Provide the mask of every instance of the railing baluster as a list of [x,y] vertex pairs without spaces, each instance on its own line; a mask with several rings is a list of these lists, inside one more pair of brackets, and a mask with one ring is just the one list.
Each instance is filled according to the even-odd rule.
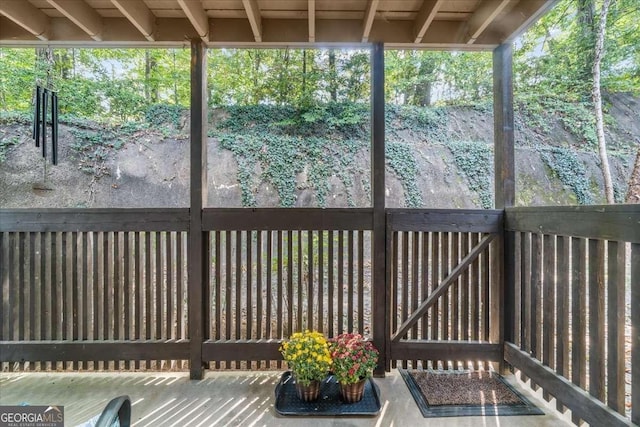
[[[542,247],[539,234],[533,233],[531,237],[531,317],[531,356],[539,360],[541,359],[541,347],[542,337],[540,332],[542,320],[542,314],[540,309],[541,305],[542,289],[542,278],[541,274],[542,262]],[[538,386],[532,382],[532,389],[537,390]]]
[[[282,231],[278,229],[277,234],[277,326],[276,337],[280,339],[283,337],[283,246]],[[302,242],[297,242],[300,244]]]
[[[145,333],[144,338],[149,341],[152,337],[152,319],[151,315],[152,311],[151,301],[152,297],[151,288],[152,285],[151,278],[152,271],[151,260],[152,255],[151,250],[151,232],[145,232],[145,241],[144,245],[145,249],[145,275],[144,287],[145,295],[144,299],[145,307],[145,316],[144,329]],[[148,371],[151,367],[151,361],[147,359],[145,367]]]
[[[422,240],[421,239],[422,250],[420,260],[421,266],[421,277],[420,300],[423,301],[428,297],[429,291],[428,280],[429,282],[429,271],[430,267],[429,260],[430,249],[429,245],[430,239],[430,233],[426,231],[421,232]],[[428,340],[429,326],[429,319],[431,315],[430,311],[423,316],[421,327],[421,340]],[[422,365],[423,369],[427,369],[428,365],[428,359],[422,359]]]
[[[451,340],[460,340],[460,295],[461,277],[459,276],[452,285],[449,292],[451,296],[450,304],[451,316]],[[460,251],[461,247],[460,242],[460,233],[451,233],[451,269],[459,263],[460,257]],[[453,370],[458,369],[458,361],[452,361]]]
[[[568,378],[569,372],[569,346],[570,338],[569,334],[570,270],[570,238],[563,236],[558,236],[556,249],[557,265],[557,290],[556,309],[557,313],[556,334],[556,370],[558,374]],[[565,409],[558,398],[556,405],[557,410],[562,411]]]
[[[29,312],[29,335],[28,339],[32,340],[36,340],[36,312],[37,308],[36,303],[37,299],[36,292],[36,233],[32,231],[29,235],[29,301],[30,305]],[[2,257],[2,250],[3,246],[2,235],[5,233],[0,233],[0,264],[4,264],[5,261]],[[3,280],[3,266],[0,266],[0,280]],[[0,308],[0,318],[4,318],[4,312],[2,308]],[[51,248],[51,253],[56,253],[55,248],[55,244],[53,244]],[[0,334],[2,334],[2,323],[4,319],[0,320]],[[56,329],[53,335],[57,340],[57,329]],[[57,303],[55,306],[54,312],[58,310]],[[0,335],[0,340],[3,340],[2,335]],[[52,319],[56,319],[54,318],[52,312]],[[58,301],[53,301],[51,302],[55,303]]]
[[[234,260],[235,270],[235,310],[234,321],[235,331],[234,338],[237,340],[243,339],[242,332],[242,283],[243,285],[242,276],[242,244],[244,231],[240,230],[235,230],[235,256]],[[239,360],[236,360],[236,368],[240,369]]]
[[[449,336],[450,320],[449,316],[450,312],[449,307],[449,290],[440,298],[441,302],[441,335],[440,339],[445,341],[449,340]],[[449,246],[450,242],[450,233],[445,231],[442,235],[442,242],[441,240],[442,249],[441,253],[442,257],[441,261],[442,265],[442,278],[449,275],[451,262]],[[449,369],[449,360],[443,360],[443,369]]]
[[[288,230],[287,233],[287,308],[288,315],[287,328],[287,334],[290,335],[295,330],[302,330],[301,295],[299,289],[298,290],[298,299],[297,304],[294,304],[294,279],[293,275],[294,271],[293,240],[294,233],[293,230]],[[294,323],[294,312],[296,312],[295,307],[297,310],[296,323]],[[297,327],[294,326],[297,322]],[[298,286],[300,288],[300,281]]]
[[[437,232],[431,232],[431,263],[432,267],[431,276],[431,292],[435,291],[439,284],[440,280],[440,271],[441,265],[439,261],[440,257],[440,237],[441,233]],[[440,312],[438,307],[438,303],[433,305],[431,312],[431,323],[430,340],[439,340],[439,320]],[[433,370],[438,368],[438,360],[431,360]]]
[[[460,308],[461,318],[461,328],[460,339],[467,341],[470,339],[469,316],[470,311],[469,290],[469,283],[470,277],[469,270],[473,268],[473,265],[468,269],[464,271],[461,277],[461,290],[460,295],[461,299],[460,303],[461,309]],[[463,232],[461,235],[461,254],[460,259],[464,258],[470,251],[469,242],[469,233]],[[463,361],[463,369],[467,369],[466,361]]]
[[[555,272],[556,257],[555,246],[555,236],[545,234],[543,237],[543,290],[542,307],[543,321],[542,338],[543,344],[542,348],[543,352],[542,362],[553,369],[555,368],[554,337],[555,327],[554,329],[555,305],[555,283],[556,279]],[[543,394],[543,398],[549,402],[550,396],[546,390]]]
[[[155,339],[162,339],[163,322],[162,311],[162,274],[163,270],[162,257],[162,234],[156,231],[154,245],[155,243],[155,300],[154,302],[155,306]],[[161,364],[160,360],[157,360],[157,364]],[[156,366],[160,370],[160,365]]]
[[[165,251],[164,255],[166,272],[165,303],[165,339],[170,340],[174,339],[173,330],[173,317],[174,313],[173,308],[174,304],[173,287],[173,250],[172,233],[169,231],[165,233]],[[165,362],[168,369],[172,369],[172,360],[166,360]]]
[[313,309],[314,289],[314,264],[313,260],[314,256],[314,252],[313,237],[314,231],[308,229],[307,234],[307,246],[308,268],[307,272],[308,276],[307,283],[307,328],[311,330],[315,329],[314,322],[315,313]]
[[325,307],[324,300],[325,297],[324,292],[325,287],[324,268],[325,237],[326,231],[322,229],[318,231],[318,310],[317,314],[318,318],[318,331],[323,332],[326,330],[324,323],[324,311]]
[[17,313],[16,338],[21,341],[24,340],[25,314],[25,294],[21,291],[24,287],[25,281],[25,266],[23,260],[24,260],[25,232],[17,232],[17,249],[16,247],[17,254],[16,260],[17,280],[18,287],[20,291],[16,293],[16,301],[15,301]]
[[347,331],[351,333],[353,330],[353,314],[354,306],[353,302],[354,280],[354,264],[355,260],[354,253],[354,237],[353,230],[349,230],[347,236],[347,245],[348,253],[347,257],[348,269],[348,277],[347,300]]
[[253,230],[247,230],[246,235],[246,311],[247,323],[245,335],[245,339],[253,339],[253,320],[254,316],[253,307],[253,276],[252,272],[253,268]]
[[263,241],[262,239],[263,231],[257,229],[256,236],[256,317],[256,339],[263,339],[263,323],[264,319],[263,312],[263,303],[264,297],[262,283],[262,270],[263,248]]
[[[585,343],[586,327],[585,321],[586,303],[586,243],[585,239],[579,238],[572,238],[572,348],[572,382],[579,387],[584,388],[586,385],[586,347]],[[580,421],[578,415],[572,415],[572,421],[577,424]]]
[[334,231],[329,229],[328,238],[328,311],[327,315],[328,327],[327,333],[330,338],[334,336],[335,319],[334,312],[335,303],[334,298],[334,273],[335,269],[334,256]]
[[605,401],[605,380],[604,376],[605,372],[604,368],[605,360],[604,320],[605,296],[604,288],[605,260],[605,243],[601,240],[590,239],[589,242],[589,393],[601,401]]
[[[476,258],[473,262],[471,268],[471,305],[470,309],[471,317],[471,341],[478,341],[480,338],[480,258]],[[471,233],[470,247],[475,247],[480,241],[480,233]],[[481,364],[477,362],[474,365],[474,369],[479,369]]]
[[[303,252],[302,243],[304,238],[302,230],[298,230],[297,237],[296,249],[297,271],[297,300],[296,304],[297,308],[297,316],[298,330],[301,331],[304,329],[304,300],[303,277]],[[291,256],[292,267],[293,269],[293,252]]]
[[[283,338],[283,246],[282,231],[278,229],[277,234],[277,304],[277,329],[276,333],[278,339]],[[277,365],[279,370],[282,366],[282,361],[278,359]]]
[[633,243],[631,246],[631,281],[630,285],[631,289],[631,328],[632,332],[631,341],[631,349],[632,353],[631,358],[631,377],[632,381],[631,400],[631,406],[632,410],[631,417],[631,422],[640,425],[640,332],[640,243]]
[[[358,323],[357,321],[358,333],[365,335],[364,324],[364,231],[358,229],[357,233],[358,243],[358,267],[357,271],[358,277],[358,308],[357,315]],[[321,307],[320,307],[318,312],[322,313]]]
[[[400,234],[402,242],[402,251],[400,255],[402,260],[401,271],[402,282],[401,287],[402,292],[401,295],[401,301],[400,305],[402,310],[401,323],[404,323],[409,316],[410,305],[409,296],[409,265],[408,265],[410,256],[409,251],[409,232],[401,232]],[[402,365],[403,369],[407,369],[407,360],[403,360]],[[408,338],[409,334],[402,337],[404,338]]]
[[607,402],[611,408],[624,415],[625,411],[625,352],[621,350],[625,348],[625,288],[626,256],[625,243],[609,241],[607,247],[608,251],[607,292],[607,333],[608,337],[607,348]]
[[338,264],[337,266],[338,270],[337,285],[336,292],[337,290],[338,314],[337,334],[340,334],[344,332],[343,324],[344,316],[344,231],[340,230],[338,233]]
[[[420,252],[419,247],[419,232],[415,231],[410,233],[411,235],[411,306],[411,311],[414,311],[418,306],[419,269]],[[418,321],[411,330],[411,338],[415,340],[418,336]],[[412,368],[417,369],[417,360],[412,360]],[[410,236],[408,232],[406,236]]]
[[271,322],[272,310],[272,265],[272,231],[268,230],[267,233],[267,252],[266,275],[266,322],[265,333],[267,338],[272,338]]

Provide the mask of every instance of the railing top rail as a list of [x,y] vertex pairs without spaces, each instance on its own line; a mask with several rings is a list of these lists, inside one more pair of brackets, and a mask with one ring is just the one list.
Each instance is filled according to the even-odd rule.
[[505,209],[506,216],[505,229],[509,231],[529,232],[588,238],[631,242],[640,244],[640,205],[599,205],[593,206],[522,207]]
[[387,209],[388,224],[392,231],[422,231],[445,232],[474,232],[497,233],[502,232],[503,224],[503,210],[488,210],[478,209],[474,210],[450,209]]
[[189,222],[189,208],[116,208],[112,209],[0,209],[0,232],[41,232],[76,231],[80,232],[93,231],[107,232],[112,231],[187,231]]
[[203,213],[203,229],[208,230],[373,230],[373,208],[336,208],[332,209],[312,208],[204,208]]

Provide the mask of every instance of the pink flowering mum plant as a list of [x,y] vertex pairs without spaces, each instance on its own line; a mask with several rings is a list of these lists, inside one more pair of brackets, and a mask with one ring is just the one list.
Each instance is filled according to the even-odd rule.
[[370,378],[377,364],[379,351],[374,347],[373,342],[365,340],[363,336],[359,334],[344,333],[330,341],[330,349],[332,360],[332,370],[338,382],[342,384],[353,384],[358,382],[363,379]]

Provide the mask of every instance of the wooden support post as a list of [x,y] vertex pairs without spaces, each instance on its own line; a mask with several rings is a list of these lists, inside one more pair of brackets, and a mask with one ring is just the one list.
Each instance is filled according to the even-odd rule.
[[633,424],[640,425],[640,307],[640,243],[633,243],[631,246],[631,310],[631,345],[632,349],[631,364],[631,394],[632,398],[631,403],[632,407],[631,420]]
[[209,281],[206,253],[207,240],[202,229],[202,210],[207,200],[207,144],[206,131],[207,127],[206,60],[206,47],[200,38],[191,41],[191,129],[190,152],[190,216],[188,242],[188,293],[189,321],[188,328],[190,344],[189,350],[191,379],[203,379],[202,347],[204,326],[203,321],[203,284]]
[[371,57],[371,75],[372,79],[371,90],[371,137],[372,141],[371,150],[372,159],[371,163],[373,212],[373,245],[372,249],[373,259],[373,331],[374,343],[380,352],[380,356],[375,375],[384,376],[385,370],[390,370],[389,349],[389,315],[387,279],[386,270],[387,255],[386,250],[385,185],[385,111],[384,80],[384,44],[377,43],[372,46]]
[[[507,43],[499,46],[493,51],[494,128],[495,208],[500,209],[513,206],[515,201],[514,135],[513,94],[513,51],[511,43]],[[498,331],[496,337],[501,344],[506,340],[514,343],[515,335],[514,324],[515,312],[515,233],[505,231],[502,245],[498,245],[497,255],[501,256],[502,264],[496,276],[498,294],[492,297],[503,300],[497,304],[497,309],[503,312],[497,313],[498,324],[492,324],[491,328]],[[499,368],[503,371],[504,365]]]

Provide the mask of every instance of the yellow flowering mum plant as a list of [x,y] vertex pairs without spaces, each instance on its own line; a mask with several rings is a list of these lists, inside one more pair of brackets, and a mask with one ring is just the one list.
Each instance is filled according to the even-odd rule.
[[307,386],[313,381],[320,381],[324,379],[331,367],[332,361],[327,340],[321,332],[305,330],[304,332],[297,332],[291,335],[290,339],[281,343],[280,350],[284,359],[293,373],[297,382],[302,385]]

